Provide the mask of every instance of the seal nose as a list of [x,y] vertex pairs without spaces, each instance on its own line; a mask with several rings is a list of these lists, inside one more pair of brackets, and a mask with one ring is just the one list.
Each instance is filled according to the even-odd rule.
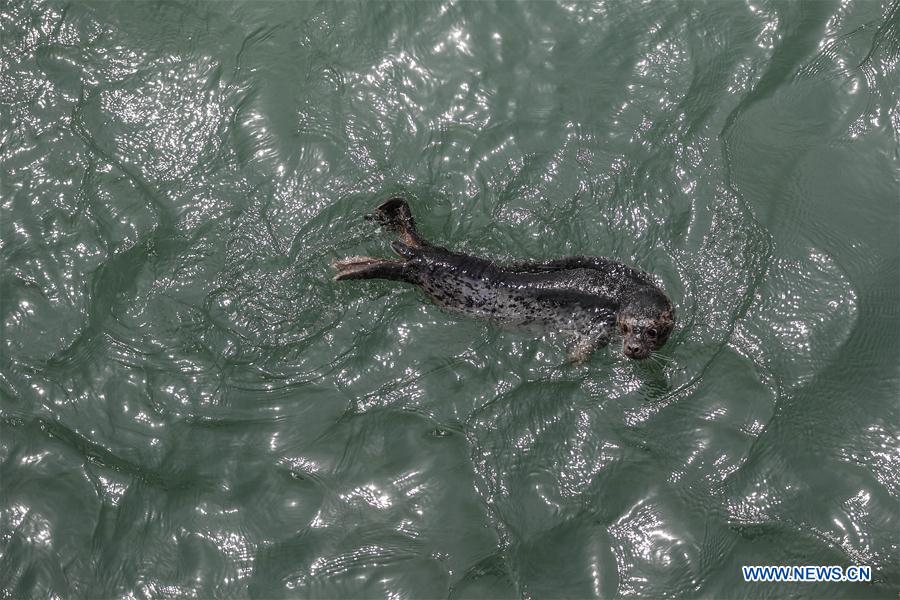
[[627,346],[626,344],[626,354],[629,356],[634,356],[638,355],[640,351],[640,347],[637,345],[632,344],[628,344]]

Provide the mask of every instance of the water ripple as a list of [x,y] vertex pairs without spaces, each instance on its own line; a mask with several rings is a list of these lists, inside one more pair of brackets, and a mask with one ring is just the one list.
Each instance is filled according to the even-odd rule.
[[[897,289],[898,22],[898,2],[622,4],[348,3],[77,3],[43,0],[0,7],[2,136],[0,447],[0,585],[15,597],[443,597],[734,596],[740,564],[869,564],[877,580],[867,587],[774,586],[773,595],[897,594],[897,512]],[[423,234],[443,245],[504,260],[590,253],[614,256],[653,272],[677,304],[679,327],[657,364],[626,362],[612,347],[584,366],[564,365],[565,340],[496,330],[443,313],[410,291],[386,284],[334,286],[327,265],[337,255],[386,253],[386,239],[360,218],[379,200],[395,193],[409,198]]]

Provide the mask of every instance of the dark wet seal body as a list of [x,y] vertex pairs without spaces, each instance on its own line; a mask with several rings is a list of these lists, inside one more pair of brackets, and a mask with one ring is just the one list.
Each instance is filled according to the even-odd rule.
[[642,360],[665,343],[674,327],[675,313],[670,301],[647,274],[617,262],[597,257],[572,257],[544,262],[500,265],[488,260],[455,252],[426,242],[418,233],[408,205],[402,199],[394,198],[380,205],[370,217],[399,235],[390,245],[403,260],[389,260],[366,257],[352,257],[334,262],[335,280],[377,278],[401,281],[419,286],[436,304],[457,313],[490,320],[502,326],[537,331],[556,331],[570,334],[575,340],[568,357],[574,362],[584,362],[595,349],[607,345],[616,331],[622,334],[624,355]]

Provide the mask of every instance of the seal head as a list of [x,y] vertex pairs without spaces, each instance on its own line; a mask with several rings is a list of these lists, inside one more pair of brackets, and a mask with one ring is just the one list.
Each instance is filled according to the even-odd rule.
[[675,311],[667,297],[658,290],[650,288],[638,291],[623,304],[617,316],[617,325],[623,337],[623,353],[626,357],[634,359],[645,359],[654,351],[662,347],[670,336],[675,324]]

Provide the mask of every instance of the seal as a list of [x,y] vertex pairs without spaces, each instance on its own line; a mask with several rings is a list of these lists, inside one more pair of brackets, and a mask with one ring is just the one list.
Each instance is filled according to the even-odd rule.
[[600,257],[578,256],[546,261],[501,265],[486,259],[455,252],[428,242],[418,233],[409,205],[401,198],[392,198],[379,205],[367,219],[375,221],[398,236],[390,245],[400,260],[356,256],[333,261],[334,280],[383,279],[403,282],[420,287],[435,304],[456,313],[489,320],[502,326],[535,331],[554,331],[568,334],[575,340],[568,352],[569,361],[584,363],[596,349],[607,346],[615,334],[621,333],[623,354],[630,359],[643,359],[664,345],[675,325],[675,311],[669,299],[648,274],[618,262]]

